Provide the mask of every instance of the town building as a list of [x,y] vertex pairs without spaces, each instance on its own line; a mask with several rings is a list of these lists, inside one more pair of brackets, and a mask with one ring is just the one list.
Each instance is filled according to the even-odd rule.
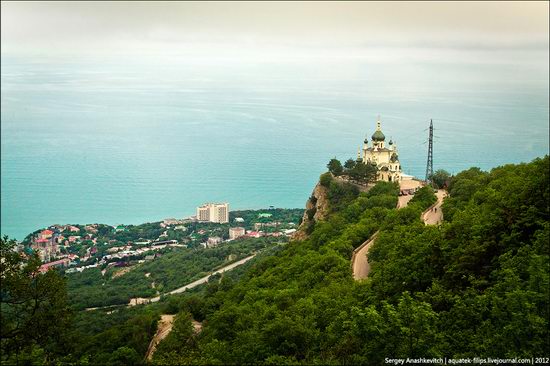
[[233,240],[234,239],[238,238],[245,235],[245,229],[242,227],[231,227],[233,228],[229,228],[229,239]]
[[287,229],[286,231],[285,229],[283,233],[288,236],[293,234],[298,230],[294,229]]
[[221,243],[224,240],[220,237],[209,237],[207,240],[207,246],[210,247],[214,247]]
[[123,225],[117,225],[115,228],[115,232],[117,232],[126,231],[126,227]]
[[79,236],[69,236],[68,239],[69,243],[76,243],[80,242],[81,237]]
[[68,267],[70,263],[70,259],[69,258],[65,258],[56,261],[43,264],[39,267],[39,272],[43,273],[47,272],[50,268],[59,268]]
[[197,220],[201,222],[226,223],[230,222],[229,221],[229,208],[228,203],[207,203],[197,208]]
[[47,229],[42,231],[41,231],[40,235],[39,233],[40,239],[50,239],[52,237],[53,233],[53,231]]
[[178,225],[183,223],[183,220],[179,220],[174,218],[167,218],[163,220],[163,223],[168,226],[173,225]]
[[390,139],[387,147],[385,141],[386,138],[381,129],[380,117],[378,117],[376,130],[371,137],[372,143],[369,147],[369,144],[367,136],[364,141],[362,151],[360,147],[358,154],[358,161],[361,161],[366,164],[374,164],[378,167],[377,181],[381,181],[400,182],[402,179],[402,172],[399,160],[397,146],[395,142]]
[[97,234],[98,232],[98,225],[96,224],[85,225],[85,231],[93,234]]
[[49,262],[55,258],[56,258],[59,252],[59,248],[57,244],[52,237],[48,239],[43,238],[45,232],[43,232],[33,239],[30,246],[31,250],[37,253],[39,257],[42,262]]
[[257,238],[265,236],[265,233],[261,231],[249,231],[245,234],[249,237]]
[[278,221],[273,221],[275,222],[270,222],[264,223],[260,222],[258,223],[254,223],[254,230],[258,231],[258,230],[271,227],[276,228],[282,224],[282,223]]

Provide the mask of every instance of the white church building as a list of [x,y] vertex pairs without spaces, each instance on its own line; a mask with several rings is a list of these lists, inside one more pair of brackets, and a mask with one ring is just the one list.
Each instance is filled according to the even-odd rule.
[[403,176],[398,156],[397,146],[395,142],[390,139],[386,148],[385,138],[386,138],[381,129],[380,117],[378,117],[376,130],[371,137],[372,142],[370,146],[369,145],[368,137],[365,138],[363,148],[359,148],[358,157],[358,161],[361,161],[366,164],[370,163],[376,165],[378,169],[377,181],[401,182]]

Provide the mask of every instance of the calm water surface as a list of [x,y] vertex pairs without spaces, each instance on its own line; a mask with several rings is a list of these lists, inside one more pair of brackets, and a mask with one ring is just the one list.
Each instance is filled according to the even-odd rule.
[[33,230],[55,223],[138,223],[194,214],[195,207],[207,201],[228,201],[231,209],[275,207],[302,207],[329,159],[354,157],[364,137],[374,132],[376,116],[381,114],[383,132],[397,142],[404,172],[423,178],[425,168],[429,119],[433,117],[435,127],[434,168],[457,172],[473,165],[486,169],[507,163],[525,162],[548,153],[548,77],[523,83],[510,65],[510,79],[503,80],[495,75],[493,65],[411,65],[405,69],[358,64],[318,66],[266,64],[256,68],[231,65],[221,68],[192,65],[103,64],[95,62],[27,62],[3,58],[1,89],[1,233],[20,239]]

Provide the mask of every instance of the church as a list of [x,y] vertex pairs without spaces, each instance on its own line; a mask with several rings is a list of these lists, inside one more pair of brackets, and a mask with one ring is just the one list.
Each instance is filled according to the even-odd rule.
[[388,147],[386,147],[385,140],[386,138],[381,129],[380,117],[378,117],[376,130],[371,137],[372,145],[369,146],[368,136],[364,139],[363,149],[359,148],[357,160],[367,164],[375,164],[378,169],[377,181],[401,182],[402,178],[402,173],[398,155],[397,146],[395,142],[390,139],[388,143]]

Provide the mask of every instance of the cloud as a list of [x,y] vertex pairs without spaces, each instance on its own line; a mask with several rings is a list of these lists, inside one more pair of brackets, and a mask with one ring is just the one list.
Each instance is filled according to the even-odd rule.
[[2,44],[7,53],[16,52],[68,53],[113,52],[121,48],[131,48],[147,52],[151,49],[174,47],[188,48],[209,45],[229,45],[256,48],[267,47],[326,48],[407,46],[437,48],[548,48],[548,2],[295,2],[2,2]]

